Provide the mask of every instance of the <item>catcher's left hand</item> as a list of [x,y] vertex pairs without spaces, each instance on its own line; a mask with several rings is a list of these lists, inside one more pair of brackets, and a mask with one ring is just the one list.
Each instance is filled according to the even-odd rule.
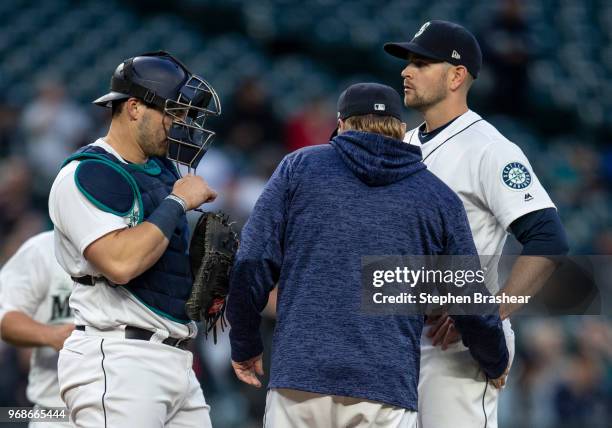
[[222,213],[204,212],[199,219],[194,230],[190,246],[190,256],[194,282],[191,294],[186,304],[186,313],[193,320],[203,322],[205,334],[213,330],[214,340],[216,344],[216,322],[221,319],[223,329],[226,298],[229,290],[229,280],[230,272],[238,245],[237,234],[233,231],[227,216]]

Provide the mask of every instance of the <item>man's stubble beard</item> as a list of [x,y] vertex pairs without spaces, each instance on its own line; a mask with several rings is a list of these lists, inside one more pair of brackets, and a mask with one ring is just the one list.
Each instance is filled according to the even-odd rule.
[[410,99],[408,98],[408,94],[405,94],[404,99],[404,103],[406,107],[414,109],[420,112],[424,112],[445,99],[448,93],[448,89],[446,87],[446,76],[443,74],[432,91],[426,96],[418,95],[415,89],[412,91],[412,95]]
[[167,145],[165,131],[163,137],[153,131],[151,116],[146,113],[143,116],[141,121],[138,126],[138,143],[147,157],[153,156],[162,157],[166,156],[167,152]]

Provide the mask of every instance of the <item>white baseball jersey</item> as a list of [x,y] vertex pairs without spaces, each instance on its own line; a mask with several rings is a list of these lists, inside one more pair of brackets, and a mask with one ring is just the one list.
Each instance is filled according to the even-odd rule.
[[[20,248],[6,263],[0,272],[0,303],[4,312],[19,311],[44,324],[64,324],[73,322],[68,302],[73,282],[57,262],[54,255],[54,242],[53,231],[39,234],[25,242]],[[32,352],[27,391],[27,396],[30,401],[42,407],[64,407],[60,396],[57,375],[58,352],[49,347],[35,347]]]
[[[530,212],[554,206],[522,151],[476,113],[469,111],[459,117],[427,142],[421,145],[417,128],[407,132],[405,142],[421,146],[424,162],[430,170],[458,194],[465,208],[477,250],[480,255],[501,255],[509,227],[513,221]],[[421,365],[419,383],[419,426],[426,428],[452,428],[458,426],[486,426],[490,428],[497,428],[497,408],[499,391],[488,385],[480,368],[461,341],[451,345],[444,351],[439,347],[434,347],[425,330],[421,340]],[[498,291],[496,258],[484,258],[483,264],[488,262],[486,283],[492,294]],[[511,363],[514,355],[514,338],[509,319],[502,321]]]
[[[59,263],[71,276],[78,277],[87,275],[102,276],[86,259],[83,254],[88,246],[101,237],[113,231],[129,227],[130,217],[122,217],[102,211],[91,203],[76,186],[74,175],[79,161],[73,161],[61,169],[53,184],[49,199],[49,213],[55,227],[55,242],[56,256]],[[169,336],[177,338],[195,337],[197,330],[195,323],[182,324],[166,318],[153,312],[135,298],[126,288],[121,286],[111,287],[101,281],[93,287],[75,283],[70,302],[77,325],[89,325],[103,330],[122,327],[128,325],[149,330],[156,330],[161,339]],[[94,144],[103,148],[122,162],[125,162],[115,150],[102,139],[98,139]]]
[[[429,141],[421,145],[417,128],[407,132],[405,142],[421,146],[424,162],[429,170],[446,183],[461,199],[465,208],[477,251],[481,255],[500,255],[507,237],[510,224],[521,216],[534,211],[555,206],[539,181],[522,150],[503,136],[497,129],[474,112],[470,110],[454,121]],[[498,292],[499,287],[497,280],[497,266],[487,266],[489,274],[487,282],[492,293]],[[491,263],[495,263],[496,259],[491,259]]]

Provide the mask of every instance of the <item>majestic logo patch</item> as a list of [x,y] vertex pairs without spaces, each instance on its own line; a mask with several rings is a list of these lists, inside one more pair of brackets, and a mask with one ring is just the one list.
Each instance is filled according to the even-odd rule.
[[430,24],[430,22],[426,22],[426,23],[422,25],[422,26],[419,30],[414,36],[414,38],[416,38],[420,36],[427,28]]
[[501,177],[504,184],[513,190],[522,190],[530,186],[532,181],[531,174],[524,165],[518,162],[511,162],[504,167],[502,171]]

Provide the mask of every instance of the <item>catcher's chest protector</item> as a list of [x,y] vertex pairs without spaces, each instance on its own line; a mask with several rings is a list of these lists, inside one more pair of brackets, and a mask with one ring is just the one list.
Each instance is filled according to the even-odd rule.
[[[180,177],[169,160],[158,158],[151,158],[146,165],[126,164],[117,160],[114,156],[97,146],[85,146],[65,161],[64,165],[73,160],[81,160],[79,167],[83,166],[83,173],[76,172],[77,185],[88,199],[102,210],[116,214],[124,214],[121,209],[114,208],[126,206],[125,196],[117,195],[108,179],[111,170],[120,172],[126,182],[130,183],[134,191],[131,204],[135,209],[131,210],[130,224],[134,225],[146,219],[161,203],[166,196],[171,193],[174,183]],[[186,217],[183,217],[172,237],[167,249],[155,265],[138,277],[123,286],[152,311],[169,319],[183,323],[191,322],[185,312],[185,304],[190,294],[193,282],[188,251],[189,245],[189,231]]]

